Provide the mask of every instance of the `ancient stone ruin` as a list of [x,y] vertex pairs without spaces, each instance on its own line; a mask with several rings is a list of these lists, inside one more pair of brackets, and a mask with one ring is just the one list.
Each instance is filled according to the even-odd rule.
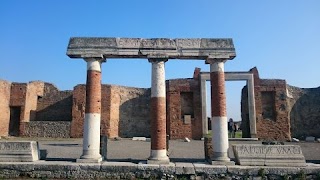
[[[320,137],[319,125],[320,117],[319,106],[320,88],[305,89],[294,87],[286,84],[285,80],[267,79],[260,79],[257,67],[247,72],[224,72],[224,61],[235,58],[235,51],[231,39],[148,39],[114,38],[70,38],[67,55],[73,58],[83,58],[87,63],[87,84],[76,85],[73,90],[61,91],[50,83],[35,81],[27,83],[17,83],[0,80],[0,136],[56,137],[84,137],[83,155],[79,160],[100,161],[98,149],[100,134],[111,138],[116,137],[123,137],[144,136],[153,138],[149,162],[168,163],[169,160],[165,154],[166,142],[166,134],[172,139],[188,138],[199,139],[205,136],[208,131],[208,123],[206,115],[205,81],[210,81],[212,86],[212,127],[214,131],[212,143],[220,142],[213,150],[213,160],[217,161],[228,162],[230,158],[226,155],[228,140],[226,126],[227,120],[224,91],[224,81],[245,80],[247,84],[242,91],[241,105],[243,137],[253,137],[271,140],[289,140],[293,137],[301,137],[310,136]],[[101,64],[111,58],[137,58],[148,59],[151,64],[152,72],[152,81],[151,88],[138,88],[104,84],[100,84],[101,70]],[[165,80],[165,74],[164,63],[171,59],[198,59],[210,64],[210,72],[202,72],[197,67],[192,78]]]

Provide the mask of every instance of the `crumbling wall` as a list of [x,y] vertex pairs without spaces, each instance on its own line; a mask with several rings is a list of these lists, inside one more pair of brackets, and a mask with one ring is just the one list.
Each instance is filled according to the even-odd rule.
[[[114,107],[110,110],[110,125],[118,123],[119,135],[121,137],[146,136],[150,138],[150,104],[151,92],[150,88],[138,88],[119,86],[111,85],[111,103]],[[115,107],[116,105],[119,107]]]
[[320,87],[316,88],[300,88],[288,85],[287,84],[288,96],[288,103],[289,113],[291,128],[292,137],[300,138],[304,138],[308,136],[320,137]]
[[71,121],[72,117],[72,96],[73,92],[69,90],[67,91],[61,91],[52,84],[48,83],[44,83],[43,86],[43,90],[41,94],[39,92],[35,98],[37,99],[36,118],[33,120],[40,121]]
[[10,111],[9,102],[10,104],[10,99],[11,83],[7,81],[1,80],[0,81],[0,136],[7,136],[9,132]]
[[38,97],[43,96],[44,88],[44,84],[46,83],[39,81],[32,81],[34,82],[29,82],[27,85],[27,89],[25,99],[24,118],[21,122],[27,122],[36,120],[36,116],[37,106]]
[[202,122],[200,88],[200,84],[197,77],[190,79],[181,79],[167,80],[166,84],[167,88],[166,97],[167,95],[167,134],[169,134],[171,139],[180,139],[186,137],[194,139],[200,139],[202,136]]
[[[256,109],[256,121],[257,137],[262,139],[271,140],[290,140],[291,138],[290,126],[289,111],[286,92],[287,92],[286,84],[286,80],[272,79],[259,79],[258,69],[254,68],[249,71],[252,72],[254,76],[255,107]],[[241,103],[242,107],[241,109],[242,119],[242,128],[244,133],[242,137],[248,137],[250,133],[249,124],[249,115],[247,104],[247,91],[246,86],[242,91]]]
[[31,121],[29,122],[25,122],[24,125],[24,130],[22,135],[21,133],[21,136],[30,137],[37,137],[56,138],[69,138],[70,136],[70,125],[71,123],[67,121]]
[[[85,100],[86,94],[86,89],[85,85],[78,85],[74,87],[73,92],[72,114],[72,118],[70,131],[71,137],[82,137],[83,135],[83,124],[85,113],[85,106],[86,98]],[[102,105],[102,110],[103,108],[103,103]]]
[[259,138],[271,140],[291,140],[290,123],[288,113],[288,108],[286,96],[286,84],[285,80],[268,80],[260,79],[260,86],[255,88],[256,98],[255,96],[256,103],[257,123],[257,133]]
[[[150,89],[128,87],[112,85],[102,85],[102,102],[101,125],[101,134],[106,135],[109,137],[117,137],[150,136],[150,109],[149,105],[150,97]],[[71,133],[71,137],[82,137],[83,133],[83,122],[85,111],[85,85],[79,85],[74,88],[72,114]]]

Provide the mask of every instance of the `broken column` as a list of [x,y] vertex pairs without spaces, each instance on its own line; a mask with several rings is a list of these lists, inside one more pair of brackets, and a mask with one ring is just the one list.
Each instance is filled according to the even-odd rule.
[[165,78],[165,70],[164,66],[167,59],[148,59],[152,64],[152,75],[151,98],[151,138],[151,149],[150,156],[148,160],[148,164],[169,164],[169,159],[167,155],[166,144],[166,101]]
[[224,65],[224,61],[217,59],[210,59],[206,62],[210,64],[210,71],[211,93],[211,112],[212,118],[211,116],[212,136],[212,143],[213,151],[212,164],[223,164],[230,161],[227,153],[228,151],[228,133],[227,124],[226,103],[225,84]]
[[105,60],[101,58],[86,58],[87,66],[87,71],[86,94],[86,98],[85,117],[84,121],[83,144],[83,153],[79,160],[78,158],[76,162],[101,162],[102,158],[99,152],[100,146],[100,132],[101,110],[101,64]]

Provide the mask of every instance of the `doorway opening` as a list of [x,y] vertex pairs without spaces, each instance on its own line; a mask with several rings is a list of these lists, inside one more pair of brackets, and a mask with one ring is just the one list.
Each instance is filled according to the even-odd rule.
[[9,131],[9,135],[12,136],[19,136],[20,117],[21,113],[21,106],[11,106],[10,109],[10,114]]

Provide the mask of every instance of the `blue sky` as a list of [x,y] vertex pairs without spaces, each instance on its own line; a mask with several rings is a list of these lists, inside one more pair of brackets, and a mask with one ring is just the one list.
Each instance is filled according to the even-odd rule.
[[[76,84],[85,83],[86,73],[86,63],[80,59],[71,59],[66,56],[66,49],[70,37],[86,36],[97,37],[132,37],[151,38],[156,37],[179,38],[233,38],[237,54],[235,59],[226,63],[225,71],[246,71],[257,65],[261,78],[275,78],[287,80],[288,84],[300,87],[320,87],[320,74],[319,67],[320,63],[318,55],[320,51],[320,0],[264,0],[260,1],[248,0],[237,1],[231,0],[216,1],[212,0],[203,1],[179,0],[150,1],[146,0],[134,1],[83,1],[75,0],[29,1],[3,0],[0,3],[0,79],[17,82],[26,82],[34,80],[40,80],[53,83],[60,89],[72,89]],[[102,65],[102,83],[141,87],[150,87],[151,81],[151,66],[147,60],[129,59],[111,59]],[[193,77],[194,67],[200,67],[204,71],[209,71],[209,66],[202,61],[187,61],[171,60],[166,63],[166,79]],[[240,118],[240,91],[245,82],[227,82],[228,117]]]

